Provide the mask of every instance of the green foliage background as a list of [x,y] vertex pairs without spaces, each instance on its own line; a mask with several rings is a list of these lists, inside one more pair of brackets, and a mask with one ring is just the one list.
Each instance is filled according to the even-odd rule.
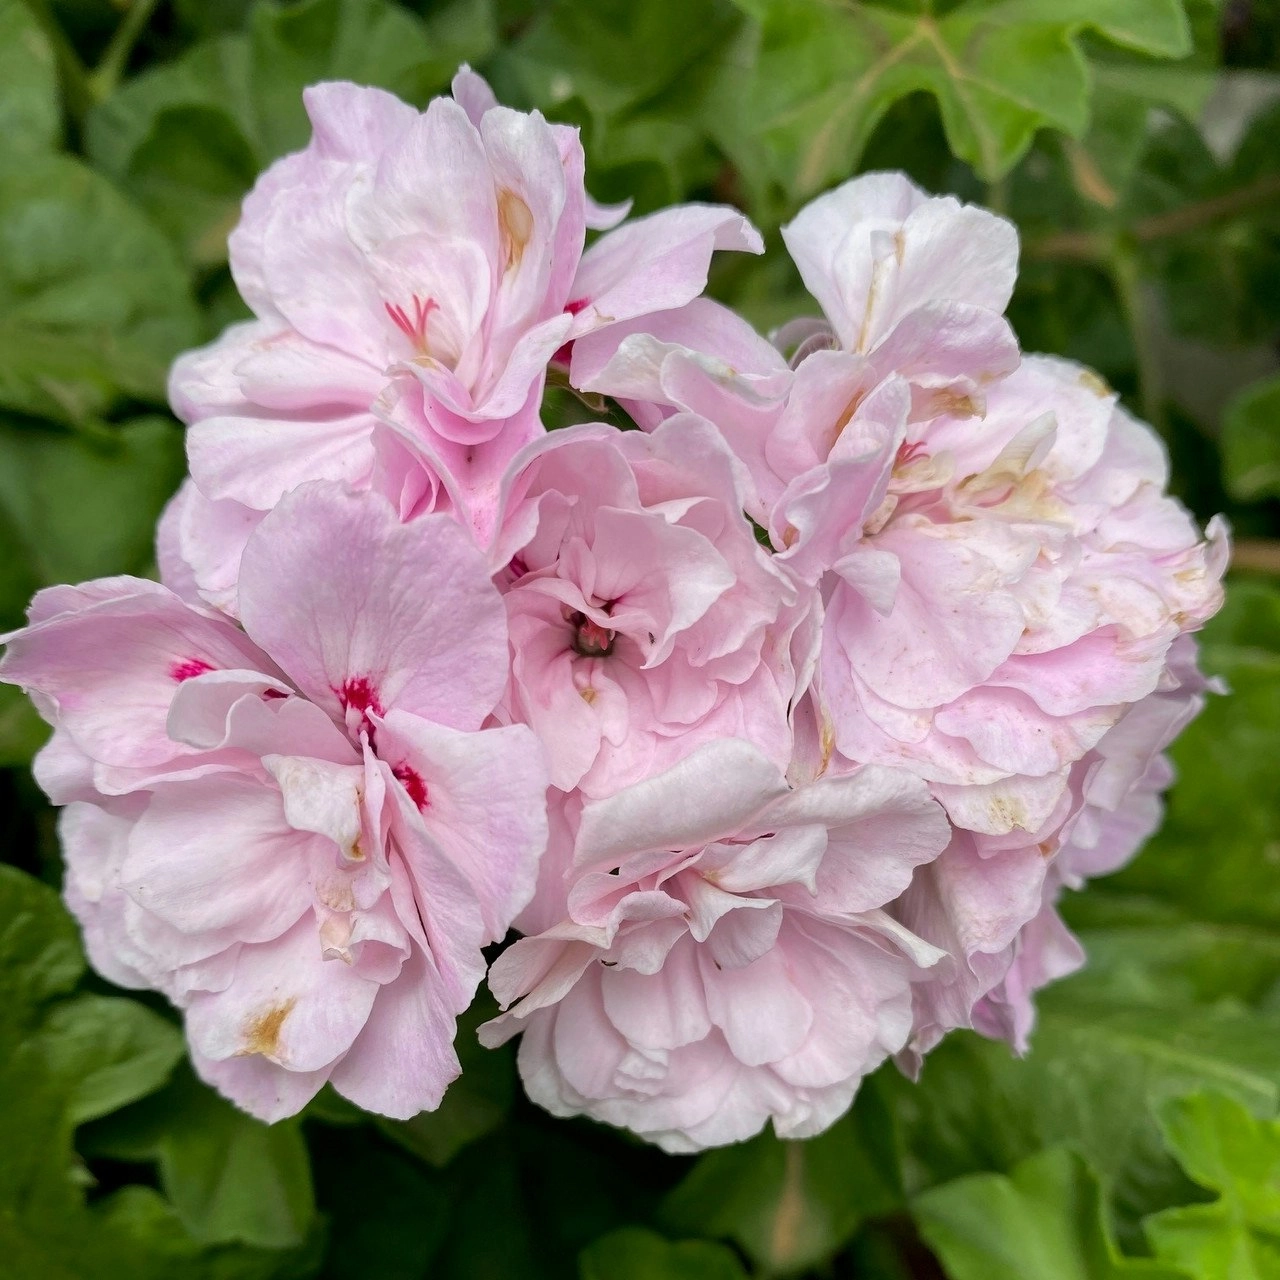
[[[0,688],[0,1040],[0,1274],[24,1280],[269,1277],[646,1280],[801,1275],[892,1280],[1276,1280],[1280,1275],[1280,216],[1280,10],[1268,0],[483,0],[0,0],[0,629],[16,624],[40,584],[149,568],[152,522],[182,474],[182,435],[163,404],[167,361],[242,314],[225,266],[225,239],[255,173],[306,138],[299,89],[326,76],[381,84],[421,104],[470,59],[508,100],[581,125],[597,197],[636,196],[640,210],[688,197],[739,202],[769,235],[810,195],[864,167],[903,168],[925,185],[985,202],[1019,222],[1025,263],[1012,314],[1025,345],[1091,362],[1168,440],[1178,491],[1201,518],[1226,510],[1240,539],[1227,610],[1205,632],[1204,662],[1231,685],[1174,748],[1180,774],[1164,829],[1132,867],[1066,906],[1092,957],[1089,970],[1047,991],[1030,1057],[960,1034],[931,1056],[918,1086],[884,1069],[832,1131],[802,1145],[762,1138],[696,1159],[670,1158],[588,1122],[555,1122],[521,1100],[509,1052],[483,1053],[462,1030],[466,1074],[438,1113],[403,1124],[372,1120],[326,1094],[300,1119],[268,1129],[237,1113],[189,1074],[177,1022],[162,1001],[117,992],[86,971],[73,924],[61,906],[54,821],[26,772],[42,728],[20,696]],[[781,251],[767,259],[720,262],[712,287],[763,326],[810,307]]]

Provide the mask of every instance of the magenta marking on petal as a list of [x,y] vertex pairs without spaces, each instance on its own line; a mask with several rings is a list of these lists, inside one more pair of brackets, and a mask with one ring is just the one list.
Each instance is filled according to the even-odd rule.
[[211,664],[201,658],[191,658],[172,663],[169,669],[169,674],[172,679],[180,683],[211,671],[215,668]]
[[420,811],[425,811],[429,803],[427,787],[421,775],[407,763],[401,763],[392,770],[393,776],[400,782],[411,799]]
[[576,316],[589,305],[589,299],[583,299],[571,300],[567,302],[564,309],[566,313]]
[[384,710],[375,687],[368,677],[364,676],[349,677],[339,689],[334,690],[345,710],[355,710],[367,719],[369,714],[383,715]]

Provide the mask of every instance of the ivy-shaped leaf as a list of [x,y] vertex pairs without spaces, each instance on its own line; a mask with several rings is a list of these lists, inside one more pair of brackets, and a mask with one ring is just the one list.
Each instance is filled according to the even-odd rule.
[[[163,507],[182,479],[184,468],[181,431],[170,420],[158,417],[134,419],[114,427],[92,422],[78,432],[0,415],[0,513],[11,524],[18,555],[38,586],[125,572],[140,573],[151,563],[155,524]],[[20,618],[0,615],[0,625],[18,625]]]
[[1038,128],[1049,127],[1079,136],[1089,123],[1090,70],[1079,39],[1088,30],[1115,44],[1160,57],[1180,57],[1192,49],[1189,30],[1180,0],[970,0],[935,11],[934,4],[854,3],[849,0],[750,0],[742,5],[761,19],[762,31],[757,62],[741,86],[742,135],[759,135],[775,177],[797,195],[807,195],[850,173],[873,129],[895,101],[920,90],[936,97],[951,150],[990,181],[1007,173],[1027,149]]
[[1187,1280],[1178,1268],[1148,1259],[1127,1257],[1119,1251],[1107,1226],[1101,1190],[1096,1177],[1080,1157],[1062,1148],[1052,1148],[1020,1163],[1008,1176],[990,1173],[966,1176],[924,1194],[913,1201],[912,1212],[923,1237],[940,1257],[951,1280],[1155,1280]]
[[307,1152],[296,1120],[267,1125],[235,1108],[183,1068],[166,1089],[87,1131],[85,1145],[90,1154],[134,1162],[153,1160],[158,1164],[160,1182],[181,1221],[194,1239],[208,1245],[240,1243],[278,1250],[302,1244],[314,1225],[314,1207]]
[[1202,1187],[1220,1193],[1214,1202],[1168,1209],[1149,1218],[1144,1225],[1158,1257],[1179,1265],[1199,1280],[1273,1280],[1280,1275],[1280,1121],[1257,1119],[1233,1100],[1212,1094],[1171,1101],[1162,1109],[1160,1118],[1166,1141],[1190,1177]]

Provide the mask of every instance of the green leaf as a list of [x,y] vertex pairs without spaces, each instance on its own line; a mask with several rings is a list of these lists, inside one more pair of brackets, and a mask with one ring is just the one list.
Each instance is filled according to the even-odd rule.
[[[162,1089],[183,1052],[181,1035],[172,1023],[133,999],[72,993],[85,967],[74,924],[51,889],[12,867],[0,866],[0,1167],[0,1271],[14,1280],[253,1280],[291,1273],[305,1254],[224,1245],[209,1250],[186,1229],[176,1207],[145,1186],[125,1186],[85,1203],[85,1187],[93,1184],[93,1134],[116,1128],[133,1132],[132,1119],[154,1107],[183,1107],[170,1121],[188,1129],[197,1122],[201,1104],[179,1094],[183,1076]],[[265,1196],[269,1164],[260,1148],[236,1150],[227,1145],[201,1160],[185,1152],[185,1166],[171,1178],[175,1186],[222,1185],[227,1178],[245,1188],[233,1194]],[[230,1111],[229,1105],[214,1098],[215,1108]]]
[[0,103],[0,154],[25,157],[57,147],[61,126],[56,69],[52,49],[24,0],[0,0]]
[[183,1070],[166,1089],[91,1130],[86,1140],[92,1153],[131,1161],[156,1160],[162,1186],[191,1237],[207,1245],[239,1242],[266,1248],[285,1248],[303,1243],[314,1224],[314,1205],[307,1152],[296,1120],[267,1125],[245,1114]]
[[705,72],[741,20],[728,0],[654,0],[642,5],[613,0],[586,6],[573,0],[561,0],[543,7],[522,37],[499,61],[500,74],[515,81],[532,102],[555,118],[582,126],[590,189],[603,199],[631,200],[639,212],[685,198],[689,190],[709,185],[723,164],[710,145],[707,126],[708,105],[703,99]]
[[1211,696],[1203,713],[1186,729],[1170,751],[1180,777],[1169,797],[1166,823],[1141,857],[1119,875],[1101,883],[1096,891],[1141,894],[1175,905],[1187,919],[1256,924],[1274,929],[1280,922],[1280,877],[1273,871],[1280,859],[1280,676],[1280,592],[1268,584],[1234,580],[1224,609],[1203,632],[1203,661],[1206,669],[1224,677],[1232,692],[1229,697]]
[[11,867],[0,867],[0,1028],[8,1035],[15,1035],[37,1015],[40,1005],[69,992],[75,985],[85,967],[73,921],[61,907],[53,890]]
[[358,83],[383,87],[410,101],[421,101],[448,82],[462,58],[486,52],[472,45],[458,48],[432,42],[422,21],[388,0],[307,0],[294,6],[263,2],[250,15],[250,84],[260,147],[269,158],[304,145],[310,132],[301,98],[303,87],[323,79],[350,79]]
[[1257,1114],[1272,1115],[1280,1099],[1280,1015],[1241,1009],[1235,1000],[1202,1005],[1132,1003],[1110,994],[1105,976],[1095,984],[1087,971],[1040,994],[1040,1018],[1026,1059],[1014,1060],[1007,1049],[967,1033],[955,1034],[927,1058],[918,1087],[884,1072],[873,1083],[887,1094],[900,1128],[906,1185],[920,1191],[975,1170],[1007,1171],[1046,1145],[1067,1144],[1083,1154],[1112,1191],[1126,1240],[1145,1214],[1186,1197],[1186,1179],[1168,1155],[1156,1119],[1156,1108],[1172,1097],[1207,1088],[1229,1095]]
[[850,173],[872,131],[894,101],[920,90],[936,97],[951,150],[990,181],[1007,173],[1029,146],[1037,130],[1046,126],[1079,136],[1089,123],[1090,78],[1079,36],[1089,30],[1111,42],[1162,57],[1179,57],[1191,49],[1189,30],[1179,0],[1000,0],[967,0],[938,15],[887,3],[833,5],[821,0],[770,0],[745,7],[760,13],[764,25],[759,60],[741,97],[748,131],[761,133],[777,179],[798,195],[807,195]]
[[174,61],[156,64],[129,80],[90,113],[86,121],[85,144],[89,160],[117,181],[125,181],[138,151],[145,145],[160,116],[170,109],[205,108],[222,114],[240,133],[259,164],[265,159],[260,153],[251,102],[249,41],[240,33],[199,42]]
[[642,103],[664,90],[727,30],[734,14],[726,0],[692,0],[683,4],[668,0],[639,5],[622,0],[602,0],[590,5],[560,0],[545,7],[513,52],[512,63],[527,91],[538,105],[553,106],[579,97],[594,117],[608,119]]
[[162,1275],[142,1253],[135,1255],[129,1242],[104,1225],[110,1210],[83,1204],[85,1171],[72,1147],[72,1130],[81,1122],[158,1088],[182,1053],[181,1038],[171,1024],[130,999],[87,996],[66,999],[85,967],[73,924],[50,889],[13,868],[0,866],[0,1098],[0,1254],[5,1260],[5,1274],[19,1280],[68,1276]]
[[97,173],[67,157],[46,156],[6,168],[0,181],[0,408],[78,423],[107,411],[122,396],[161,402],[169,360],[196,338],[196,318],[183,271],[165,237]]
[[43,1026],[50,1043],[48,1059],[55,1073],[76,1079],[67,1102],[67,1118],[73,1127],[101,1117],[160,1089],[183,1054],[182,1038],[173,1024],[134,1000],[83,994],[52,1009]]
[[1241,501],[1254,501],[1267,497],[1280,497],[1280,377],[1274,377],[1248,387],[1228,406],[1224,417],[1222,441],[1224,482],[1231,495]]
[[746,1280],[746,1273],[732,1252],[723,1246],[705,1241],[671,1242],[652,1232],[641,1228],[623,1228],[599,1239],[581,1253],[579,1263],[580,1280]]
[[1108,1229],[1099,1183],[1082,1159],[1065,1149],[1055,1147],[1021,1163],[1008,1174],[976,1174],[956,1180],[917,1197],[911,1209],[923,1237],[941,1259],[952,1280],[1125,1280],[1185,1280],[1184,1272],[1151,1260],[1121,1255]]
[[86,133],[87,151],[94,162],[128,189],[198,266],[214,266],[226,259],[226,237],[238,218],[241,199],[270,160],[304,145],[310,132],[301,96],[307,84],[341,78],[388,89],[409,100],[421,102],[447,84],[460,62],[485,56],[496,37],[487,0],[458,0],[434,11],[427,23],[387,0],[310,0],[290,5],[261,0],[246,11],[245,30],[216,36],[196,44],[175,61],[155,66],[126,84],[90,114]]
[[804,1142],[781,1141],[768,1132],[746,1143],[715,1150],[704,1155],[663,1202],[662,1224],[677,1233],[726,1237],[739,1243],[749,1257],[771,1272],[797,1272],[831,1255],[849,1238],[863,1218],[890,1211],[902,1203],[889,1118],[878,1097],[869,1091],[849,1113],[823,1134]]
[[227,258],[227,238],[239,219],[242,196],[252,185],[262,163],[232,118],[218,106],[190,104],[163,108],[129,160],[123,180],[159,226],[180,243],[187,258],[197,266],[217,265]]
[[1272,1280],[1280,1276],[1280,1122],[1259,1120],[1230,1099],[1210,1094],[1171,1101],[1161,1111],[1161,1123],[1167,1142],[1190,1177],[1202,1187],[1220,1193],[1213,1203],[1168,1209],[1149,1218],[1144,1225],[1158,1257],[1177,1264],[1199,1279]]
[[163,507],[181,480],[184,468],[181,433],[169,419],[139,418],[115,428],[100,427],[79,433],[0,417],[0,511],[14,529],[22,560],[40,585],[79,581],[107,574],[142,571],[151,562],[155,523]]
[[0,768],[26,766],[47,739],[50,731],[25,694],[12,685],[0,686]]

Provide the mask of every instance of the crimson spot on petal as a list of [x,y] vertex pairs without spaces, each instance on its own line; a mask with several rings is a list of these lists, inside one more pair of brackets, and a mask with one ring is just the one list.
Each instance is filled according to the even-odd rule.
[[421,812],[428,807],[428,794],[426,785],[420,774],[406,763],[401,763],[392,770],[394,777],[401,782],[410,798]]
[[335,690],[344,710],[354,710],[362,715],[374,714],[382,716],[383,710],[376,689],[367,676],[349,677],[339,689]]
[[170,665],[169,674],[172,679],[180,683],[211,671],[215,668],[211,664],[201,659],[193,657],[182,661],[176,661]]

